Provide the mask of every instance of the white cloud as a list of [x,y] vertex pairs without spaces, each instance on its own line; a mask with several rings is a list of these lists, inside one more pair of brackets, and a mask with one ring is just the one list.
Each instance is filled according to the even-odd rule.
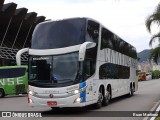
[[[47,17],[49,19],[53,19],[53,20],[66,18],[73,17],[90,17],[95,19],[99,21],[109,29],[136,47],[138,51],[140,51],[149,47],[148,43],[151,36],[147,31],[145,25],[145,18],[152,13],[159,2],[159,0],[106,0],[51,0],[19,0],[14,0],[15,3],[18,3],[19,7],[25,7],[29,9],[29,11],[34,11],[38,13],[38,15],[43,15]],[[11,0],[6,0],[6,2],[14,2]]]

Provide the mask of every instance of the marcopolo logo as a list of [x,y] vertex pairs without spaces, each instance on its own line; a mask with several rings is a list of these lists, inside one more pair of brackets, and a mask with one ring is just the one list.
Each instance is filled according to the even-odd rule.
[[23,84],[23,80],[20,78],[8,78],[4,79],[0,79],[0,86],[9,85],[16,85]]
[[33,60],[48,60],[50,58],[46,57],[37,57],[33,58]]

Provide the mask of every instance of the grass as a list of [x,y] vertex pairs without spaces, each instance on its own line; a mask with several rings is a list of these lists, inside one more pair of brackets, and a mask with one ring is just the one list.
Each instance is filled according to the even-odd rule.
[[160,117],[158,117],[154,120],[160,120]]

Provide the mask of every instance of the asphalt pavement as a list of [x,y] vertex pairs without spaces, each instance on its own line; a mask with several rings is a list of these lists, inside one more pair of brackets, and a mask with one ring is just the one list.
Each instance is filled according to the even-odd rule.
[[[67,108],[59,110],[52,110],[51,108],[47,107],[35,107],[33,108],[28,106],[27,99],[26,95],[7,96],[4,98],[0,99],[0,111],[13,111],[24,112],[29,111],[27,112],[33,111],[31,112],[39,113],[43,116],[47,116],[48,117],[36,118],[31,117],[29,118],[0,118],[0,120],[6,119],[6,120],[10,119],[15,120],[21,119],[34,120],[54,120],[52,119],[59,120],[91,120],[99,120],[97,119],[106,120],[146,120],[149,118],[147,117],[127,117],[130,112],[137,114],[140,112],[150,111],[154,111],[158,108],[160,101],[160,79],[154,79],[156,80],[143,81],[139,82],[138,85],[138,91],[131,97],[124,96],[113,99],[108,106],[103,107],[100,109],[94,109],[90,106],[84,109],[74,108]],[[123,116],[116,117],[117,114],[119,114]],[[110,115],[114,114],[113,115],[113,116]]]

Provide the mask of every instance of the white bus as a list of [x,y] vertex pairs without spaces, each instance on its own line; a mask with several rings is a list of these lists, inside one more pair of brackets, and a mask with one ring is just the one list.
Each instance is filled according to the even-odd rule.
[[137,62],[137,56],[136,49],[131,45],[124,41],[116,35],[110,31],[101,24],[93,19],[87,18],[72,18],[56,21],[48,21],[38,24],[35,29],[33,33],[31,44],[31,48],[25,48],[19,51],[16,56],[17,64],[20,65],[21,63],[20,57],[23,52],[28,52],[29,56],[28,59],[29,63],[28,65],[29,73],[28,89],[29,87],[28,98],[28,103],[32,106],[45,106],[53,108],[72,107],[81,107],[93,104],[97,108],[107,105],[111,99],[120,96],[127,94],[131,97],[136,90],[137,92],[138,82],[136,74]]

